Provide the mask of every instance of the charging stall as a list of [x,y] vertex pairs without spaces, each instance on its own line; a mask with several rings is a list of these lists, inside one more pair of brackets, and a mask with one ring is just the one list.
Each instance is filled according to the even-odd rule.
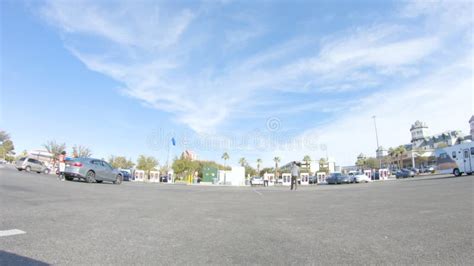
[[149,182],[160,182],[160,172],[158,171],[150,171],[149,178]]
[[300,176],[300,184],[303,185],[309,185],[309,173],[301,173]]
[[135,170],[134,173],[134,180],[132,181],[136,181],[143,182],[145,178],[145,171],[143,170]]
[[316,175],[317,179],[317,183],[319,184],[326,183],[326,178],[327,176],[325,172],[317,172]]
[[291,184],[291,174],[289,173],[283,173],[282,176],[282,185],[286,186],[290,186]]
[[388,169],[379,169],[379,180],[386,180],[388,179],[390,174]]
[[372,170],[364,170],[364,175],[365,175],[370,179],[372,180],[373,177]]

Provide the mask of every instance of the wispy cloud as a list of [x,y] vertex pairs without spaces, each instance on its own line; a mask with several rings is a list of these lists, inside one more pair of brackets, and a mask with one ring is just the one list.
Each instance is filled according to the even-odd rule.
[[[456,12],[471,5],[465,3],[450,5],[443,2],[425,5],[424,1],[406,3],[387,20],[370,25],[354,26],[323,36],[312,36],[312,32],[300,33],[278,43],[266,42],[264,37],[271,22],[262,20],[257,14],[224,14],[230,19],[225,26],[219,25],[220,21],[209,20],[213,15],[206,12],[225,12],[202,7],[211,3],[196,4],[193,8],[150,3],[146,2],[135,3],[54,1],[44,4],[41,15],[63,32],[67,48],[90,69],[109,76],[122,83],[124,94],[139,100],[147,106],[170,113],[179,122],[200,133],[211,132],[240,115],[254,109],[263,116],[277,113],[283,117],[307,112],[315,107],[315,103],[301,102],[301,97],[317,97],[330,104],[318,104],[316,112],[341,116],[346,126],[351,125],[350,121],[363,121],[369,113],[383,113],[387,115],[396,107],[393,103],[401,104],[414,98],[419,106],[431,106],[423,98],[431,94],[443,99],[443,93],[449,94],[434,83],[414,83],[425,87],[414,87],[411,83],[429,76],[433,81],[432,72],[466,55],[465,46],[459,50],[452,49],[452,40],[460,38],[447,33],[448,23],[460,32],[464,42],[473,43],[464,34],[472,29],[472,13],[464,11],[458,16]],[[281,101],[272,101],[276,96],[294,94],[300,97],[286,97],[286,104],[293,107],[276,112]],[[332,104],[331,97],[342,97],[347,93],[359,93],[362,98],[350,99]],[[351,109],[357,101],[371,108],[363,109]],[[362,113],[356,118],[344,114],[344,110]],[[255,99],[266,99],[269,105],[264,108],[258,108],[261,104]],[[438,20],[445,23],[441,28],[434,25]],[[399,121],[410,117],[401,112]],[[455,88],[461,93],[466,93],[466,88]],[[328,126],[338,131],[338,126]]]

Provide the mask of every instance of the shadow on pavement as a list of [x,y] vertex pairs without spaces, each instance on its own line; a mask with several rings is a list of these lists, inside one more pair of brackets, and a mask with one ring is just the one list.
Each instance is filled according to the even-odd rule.
[[441,176],[435,177],[437,176],[427,178],[417,179],[409,180],[412,181],[424,181],[433,180],[448,179],[464,177],[467,177],[465,176],[457,176],[451,175],[453,176]]
[[46,265],[50,265],[50,264],[19,255],[12,253],[0,250],[0,265],[4,266],[5,265],[38,265],[42,266]]

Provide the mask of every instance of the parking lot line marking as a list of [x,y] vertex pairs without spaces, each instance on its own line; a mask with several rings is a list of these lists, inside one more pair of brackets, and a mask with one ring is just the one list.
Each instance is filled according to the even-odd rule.
[[263,196],[263,194],[258,191],[254,189],[252,190],[261,196]]
[[17,229],[12,229],[10,230],[6,230],[0,231],[0,237],[10,236],[15,235],[24,234],[27,232]]

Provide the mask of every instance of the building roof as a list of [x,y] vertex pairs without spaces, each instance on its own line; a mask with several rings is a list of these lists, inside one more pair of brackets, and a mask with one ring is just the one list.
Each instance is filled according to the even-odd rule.
[[411,126],[410,130],[412,130],[418,128],[428,128],[427,124],[424,122],[422,122],[418,120]]
[[435,135],[427,137],[425,137],[423,141],[419,146],[429,146],[433,145],[437,143],[444,142],[449,139],[464,139],[465,136],[462,132],[458,130],[453,130],[455,131],[446,131],[442,133]]

